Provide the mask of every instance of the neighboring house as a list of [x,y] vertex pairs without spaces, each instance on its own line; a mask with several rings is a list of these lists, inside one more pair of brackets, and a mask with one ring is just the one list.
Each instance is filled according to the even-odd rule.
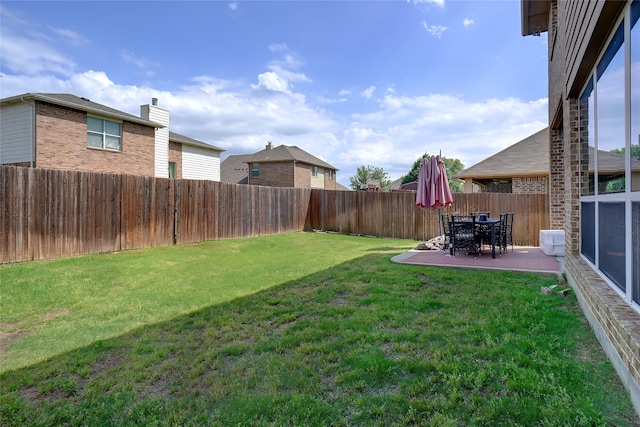
[[[635,69],[640,61],[640,0],[608,1],[593,1],[521,0],[522,34],[526,36],[548,32],[549,124],[549,199],[551,228],[565,231],[565,274],[586,317],[629,392],[636,411],[640,414],[640,179],[634,170],[636,163],[631,157],[632,151],[640,149],[640,74]],[[617,154],[611,150],[624,148],[624,152]]]
[[453,177],[464,180],[464,193],[478,192],[505,193],[547,193],[549,178],[549,130],[545,128],[466,169]]
[[[459,173],[454,177],[465,180],[464,192],[519,193],[548,193],[550,172],[549,161],[549,128],[545,128],[509,147]],[[625,167],[625,157],[599,149],[598,153],[600,168],[600,183],[609,183],[615,179]],[[640,186],[640,160],[631,159],[631,171],[634,176],[632,183]],[[589,164],[588,168],[591,185],[593,185],[594,171],[594,148],[589,146]],[[608,179],[602,179],[606,174]]]
[[43,168],[143,175],[151,176],[215,180],[220,181],[220,154],[223,149],[169,131],[169,111],[158,106],[155,97],[150,105],[142,105],[140,117],[111,108],[71,94],[47,93],[26,93],[26,94],[0,99],[0,164],[9,164]]
[[270,186],[308,188],[339,189],[337,182],[337,168],[297,147],[282,145],[274,148],[269,140],[265,149],[250,155],[238,155],[230,156],[222,162],[222,181],[231,183]]
[[252,155],[244,154],[246,155],[229,155],[221,164],[221,181],[236,184],[248,184],[248,166],[245,160]]

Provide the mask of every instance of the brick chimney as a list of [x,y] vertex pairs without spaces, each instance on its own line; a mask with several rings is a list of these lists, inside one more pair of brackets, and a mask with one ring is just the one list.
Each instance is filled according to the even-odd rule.
[[273,148],[272,145],[272,141],[268,141],[267,146],[266,144],[266,148],[267,150],[271,150]]

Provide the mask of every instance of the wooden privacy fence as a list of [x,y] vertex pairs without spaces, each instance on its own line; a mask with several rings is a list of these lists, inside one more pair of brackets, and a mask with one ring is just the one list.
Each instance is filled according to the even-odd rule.
[[[0,166],[0,263],[74,256],[87,254],[211,240],[256,236],[315,229],[370,236],[426,240],[439,234],[437,210],[426,210],[415,207],[415,192],[362,192],[239,185],[209,181],[183,180],[138,176]],[[548,195],[486,194],[470,194],[454,193],[454,206],[441,209],[441,213],[480,211],[489,211],[494,215],[509,211],[515,213],[514,244],[538,246],[538,231],[549,227]]]
[[0,170],[0,199],[1,203],[0,236],[1,248],[0,263],[74,256],[87,254],[211,240],[264,235],[304,230],[311,189],[245,186],[209,181],[182,180],[137,176],[2,166]]
[[420,240],[427,240],[442,233],[438,220],[438,214],[467,213],[478,211],[487,211],[495,217],[504,212],[514,212],[513,240],[515,245],[539,246],[539,230],[549,228],[549,215],[548,194],[473,193],[453,193],[454,202],[452,206],[434,210],[415,207],[415,192],[367,192],[312,190],[308,225],[313,228],[342,233]]

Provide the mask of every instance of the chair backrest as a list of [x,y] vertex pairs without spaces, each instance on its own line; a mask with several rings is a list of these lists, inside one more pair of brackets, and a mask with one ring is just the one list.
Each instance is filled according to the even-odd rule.
[[473,215],[455,215],[455,214],[451,216],[451,221],[458,222],[475,222],[477,216]]
[[512,235],[514,216],[514,212],[509,212],[505,213],[500,213],[502,233],[505,235],[506,243],[513,245]]
[[441,227],[442,231],[445,236],[449,236],[449,223],[450,219],[448,214],[442,214],[440,215]]

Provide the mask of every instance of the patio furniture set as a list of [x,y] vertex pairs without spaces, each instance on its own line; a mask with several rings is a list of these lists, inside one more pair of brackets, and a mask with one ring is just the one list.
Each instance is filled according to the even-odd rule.
[[441,222],[445,237],[445,248],[449,249],[450,255],[455,256],[460,252],[476,256],[481,255],[484,247],[490,247],[492,258],[496,258],[496,247],[500,254],[507,251],[509,244],[513,248],[512,229],[513,231],[514,212],[502,213],[496,218],[490,216],[489,212],[472,212],[466,216],[455,213],[450,215],[441,214]]

